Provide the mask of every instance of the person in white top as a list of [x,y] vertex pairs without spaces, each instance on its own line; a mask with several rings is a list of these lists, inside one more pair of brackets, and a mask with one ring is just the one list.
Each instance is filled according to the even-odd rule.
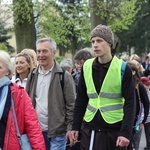
[[26,53],[18,53],[15,58],[15,74],[12,78],[11,81],[18,84],[19,85],[25,88],[26,88],[26,84],[28,75],[32,70],[33,69],[33,65],[31,57]]

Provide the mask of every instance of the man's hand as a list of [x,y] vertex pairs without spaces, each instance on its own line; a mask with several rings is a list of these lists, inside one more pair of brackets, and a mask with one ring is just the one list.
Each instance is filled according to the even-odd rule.
[[79,132],[80,131],[71,131],[71,135],[70,146],[71,146],[75,145],[78,140]]
[[142,130],[144,126],[144,124],[142,122],[140,125],[140,130]]
[[66,142],[70,142],[69,141],[71,142],[72,138],[71,134],[71,130],[68,130],[66,134]]
[[122,136],[120,136],[117,138],[116,145],[116,146],[123,147],[127,147],[129,145],[130,141],[126,138]]

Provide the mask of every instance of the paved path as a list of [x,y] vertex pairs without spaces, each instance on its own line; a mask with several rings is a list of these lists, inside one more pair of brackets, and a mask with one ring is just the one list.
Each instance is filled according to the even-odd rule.
[[144,129],[143,129],[141,138],[139,150],[143,150],[146,145],[145,138]]

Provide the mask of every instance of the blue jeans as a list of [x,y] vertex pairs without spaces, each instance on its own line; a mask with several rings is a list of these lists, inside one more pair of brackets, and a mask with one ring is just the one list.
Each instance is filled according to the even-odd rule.
[[44,140],[45,140],[46,150],[66,150],[66,137],[64,136],[55,137],[49,138],[47,136],[47,132],[43,132]]

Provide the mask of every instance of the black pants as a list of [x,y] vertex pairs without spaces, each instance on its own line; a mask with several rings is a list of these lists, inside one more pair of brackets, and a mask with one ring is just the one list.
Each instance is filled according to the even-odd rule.
[[80,142],[77,142],[74,146],[70,147],[69,144],[70,143],[67,143],[66,150],[80,150],[80,145],[81,133],[79,133],[78,141]]
[[[126,147],[122,148],[120,147],[116,147],[116,143],[118,135],[118,132],[109,132],[95,131],[94,141],[93,146],[93,150],[127,150],[127,148]],[[81,139],[80,150],[89,150],[91,135],[91,130],[84,127],[82,131]]]
[[144,123],[145,134],[146,140],[146,144],[147,150],[150,150],[150,122],[145,124]]

